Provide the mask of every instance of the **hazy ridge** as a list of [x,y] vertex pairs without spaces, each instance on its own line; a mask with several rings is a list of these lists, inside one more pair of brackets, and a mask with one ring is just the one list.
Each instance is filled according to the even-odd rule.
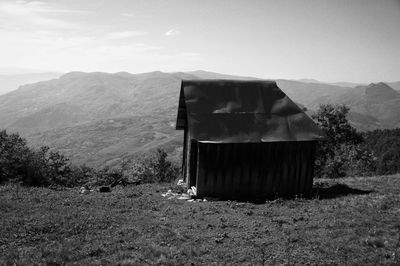
[[61,73],[45,72],[43,73],[19,74],[9,75],[0,75],[0,95],[16,90],[20,85],[34,83],[41,81],[46,80],[57,78],[61,76],[62,75]]
[[[0,96],[0,128],[5,128],[10,131],[18,131],[34,145],[47,145],[71,156],[74,161],[97,166],[131,156],[137,152],[150,150],[161,146],[165,148],[174,156],[178,155],[183,134],[174,128],[181,79],[256,79],[251,77],[242,77],[203,71],[168,73],[156,71],[147,73],[133,74],[122,72],[112,74],[97,72],[92,73],[72,72],[55,79],[22,86],[17,90]],[[354,126],[362,130],[369,130],[379,128],[391,128],[400,126],[400,93],[384,83],[365,85],[359,85],[352,88],[350,83],[328,84],[312,80],[299,81],[279,79],[277,82],[279,87],[296,102],[305,106],[310,110],[314,110],[322,103],[343,103],[351,106],[350,120]],[[340,84],[349,85],[349,87],[339,86]]]

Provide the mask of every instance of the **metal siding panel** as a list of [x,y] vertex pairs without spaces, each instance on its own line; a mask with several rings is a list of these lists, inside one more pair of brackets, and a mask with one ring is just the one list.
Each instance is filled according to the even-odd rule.
[[311,196],[312,189],[313,183],[314,168],[315,154],[316,143],[315,142],[311,142],[309,146],[309,152],[307,157],[308,161],[308,169],[309,167],[308,173],[307,180],[306,182],[304,192],[305,190],[305,196]]
[[183,150],[182,154],[183,156],[182,160],[181,173],[184,181],[187,182],[188,182],[188,179],[186,173],[187,155],[187,141],[188,139],[187,128],[185,128],[184,133]]
[[299,166],[300,164],[299,171],[299,190],[301,195],[304,195],[305,181],[305,176],[307,165],[307,161],[306,154],[305,150],[307,146],[307,143],[301,143],[301,147],[299,153]]
[[[302,164],[305,169],[303,173],[302,186],[302,191],[304,196],[307,196],[308,191],[311,191],[312,185],[312,178],[313,178],[310,172],[310,166],[312,166],[313,168],[314,161],[310,158],[311,154],[310,148],[310,144],[305,143],[302,150],[304,155],[303,158],[303,164]],[[311,179],[311,185],[309,181],[309,180]]]
[[290,195],[291,187],[291,167],[292,169],[291,162],[291,148],[288,144],[287,141],[284,145],[283,153],[284,157],[284,165],[283,170],[284,184],[281,189],[282,190],[282,194],[283,196],[287,196]]
[[287,152],[288,152],[287,142],[282,144],[281,155],[281,161],[282,159],[281,166],[282,164],[281,171],[281,179],[279,191],[279,195],[282,196],[286,196],[288,192],[288,168],[290,167],[288,163],[289,157]]
[[296,143],[290,143],[290,145],[287,145],[288,149],[288,175],[287,179],[288,183],[287,188],[287,194],[288,196],[297,194],[296,193],[297,188],[296,179],[296,162],[295,158],[297,151]]
[[248,186],[250,190],[256,192],[258,195],[261,191],[259,185],[260,181],[259,174],[260,166],[260,162],[256,159],[258,159],[258,153],[257,146],[259,146],[252,143],[249,147],[249,154],[247,154],[247,155],[249,159],[248,170],[247,168],[249,179],[249,184]]
[[205,145],[207,157],[207,165],[210,167],[207,167],[207,187],[209,191],[211,191],[212,194],[214,194],[216,190],[216,177],[217,173],[215,170],[215,165],[216,159],[215,155],[216,155],[213,151],[211,145]]
[[273,192],[274,196],[278,196],[280,192],[281,181],[282,161],[281,155],[280,153],[277,145],[274,145],[277,143],[271,143],[274,153],[274,157],[270,158],[273,165],[272,164],[273,174],[274,172],[273,179]]
[[244,167],[246,162],[244,161],[243,150],[243,145],[237,145],[237,154],[238,162],[236,165],[236,171],[239,178],[237,180],[237,187],[238,193],[245,193],[248,188],[246,188],[242,189],[243,186],[246,180],[245,181],[244,171]]
[[310,192],[311,194],[313,175],[313,160],[311,159],[313,156],[313,150],[311,144],[307,149],[307,175],[305,180],[305,184],[304,191],[307,196]]
[[228,171],[227,173],[228,166],[230,162],[230,159],[225,153],[229,154],[229,146],[221,145],[216,145],[218,149],[218,151],[220,155],[223,159],[222,158],[221,170],[221,174],[218,176],[221,180],[221,187],[219,191],[224,191],[226,186],[227,186],[227,177]]
[[259,157],[254,160],[258,163],[257,170],[258,168],[258,173],[256,177],[257,182],[256,184],[259,194],[267,194],[271,192],[269,191],[272,191],[273,184],[273,180],[272,171],[269,170],[272,169],[272,165],[270,165],[270,160],[272,149],[271,150],[271,145],[256,145],[256,156]]
[[200,142],[197,148],[197,169],[196,184],[197,196],[201,197],[207,195],[207,190],[206,192],[205,187],[204,180],[205,180],[204,175],[205,175],[204,170],[205,165],[204,163],[204,159],[203,146]]
[[294,144],[292,143],[280,143],[248,144],[237,143],[225,144],[199,143],[197,148],[198,162],[197,188],[199,196],[209,196],[226,198],[290,196],[301,195],[306,196],[311,191],[312,183],[312,175],[314,143],[312,142]]
[[229,181],[230,183],[230,189],[228,190],[229,194],[235,195],[239,186],[240,182],[240,171],[238,171],[239,167],[240,159],[238,155],[239,155],[239,147],[237,143],[234,143],[230,145],[232,146],[231,153],[229,154],[232,163],[228,166],[231,170]]
[[214,166],[216,170],[215,173],[215,179],[216,177],[215,184],[215,193],[218,193],[219,191],[223,191],[224,187],[223,181],[224,181],[223,173],[224,169],[223,158],[221,151],[221,146],[219,145],[211,145],[209,146],[213,147],[213,154],[215,154],[215,159]]
[[[226,151],[225,152],[229,159],[229,164],[227,165],[226,188],[224,191],[224,195],[229,197],[230,196],[234,194],[234,180],[235,170],[233,166],[234,165],[236,164],[235,158],[236,154],[235,151],[236,146],[234,143],[226,145],[230,148]],[[229,150],[229,154],[228,152]]]
[[190,188],[191,186],[195,186],[198,184],[196,183],[198,170],[197,171],[198,163],[198,153],[197,149],[198,145],[197,141],[193,140],[190,140],[190,151],[189,155],[190,157],[189,168]]
[[302,146],[301,155],[302,153],[301,161],[301,165],[302,167],[300,176],[301,178],[301,186],[300,184],[302,194],[304,195],[306,188],[307,178],[308,168],[309,168],[307,156],[308,156],[308,145],[304,145]]
[[[274,185],[274,181],[273,162],[270,160],[272,159],[274,150],[273,149],[273,145],[267,144],[269,145],[259,145],[257,148],[259,159],[258,158],[259,164],[259,186],[260,186],[259,190],[264,192],[267,195],[272,193]],[[261,180],[266,179],[263,181]]]
[[301,185],[301,151],[302,147],[301,143],[297,143],[299,142],[295,143],[296,147],[296,150],[294,158],[295,164],[295,180],[294,185],[295,183],[295,189],[294,194],[299,196],[302,194]]

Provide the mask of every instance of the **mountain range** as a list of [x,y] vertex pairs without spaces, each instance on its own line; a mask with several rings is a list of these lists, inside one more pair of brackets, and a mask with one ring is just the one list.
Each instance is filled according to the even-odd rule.
[[[140,152],[162,147],[167,150],[172,158],[178,159],[181,150],[182,132],[174,130],[181,79],[256,79],[251,77],[242,77],[202,71],[167,73],[156,71],[147,73],[133,74],[125,72],[113,73],[96,72],[92,73],[72,72],[53,79],[20,86],[18,89],[0,96],[0,127],[13,132],[19,132],[33,145],[47,145],[62,152],[71,157],[74,162],[97,166],[111,164]],[[361,130],[370,130],[378,128],[389,128],[400,127],[400,93],[391,86],[398,88],[400,83],[380,83],[365,85],[346,83],[327,84],[313,80],[291,80],[277,79],[277,85],[293,100],[308,109],[309,114],[318,108],[319,104],[328,103],[344,103],[351,108],[349,119],[354,126]]]

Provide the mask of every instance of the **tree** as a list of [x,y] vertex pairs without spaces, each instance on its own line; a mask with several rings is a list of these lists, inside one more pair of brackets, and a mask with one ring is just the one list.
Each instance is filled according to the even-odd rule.
[[49,147],[45,146],[35,149],[29,148],[25,139],[16,133],[8,135],[6,131],[0,131],[0,183],[8,181],[20,181],[27,185],[44,186],[53,185],[74,186],[81,179],[80,172],[71,168],[68,158],[56,151],[50,151]]
[[26,144],[26,140],[19,136],[19,134],[9,134],[4,130],[0,132],[0,183],[7,181],[11,179],[15,179],[22,178],[30,155],[30,151]]
[[394,174],[400,172],[400,127],[395,129],[376,130],[364,133],[366,144],[374,153],[377,157],[377,174]]
[[[316,113],[311,116],[326,134],[326,140],[319,143],[317,150],[315,169],[316,177],[322,177],[335,178],[344,176],[349,172],[359,174],[363,164],[363,161],[374,161],[372,153],[367,150],[363,145],[363,138],[361,133],[357,132],[355,128],[351,126],[346,117],[349,111],[348,107],[344,105],[332,105],[328,104],[320,106]],[[365,172],[369,171],[372,169],[365,169]],[[352,161],[352,165],[348,163]]]
[[378,174],[391,174],[398,173],[400,170],[400,143],[398,139],[394,139],[391,143],[391,146],[381,154],[378,160],[378,164],[377,169]]

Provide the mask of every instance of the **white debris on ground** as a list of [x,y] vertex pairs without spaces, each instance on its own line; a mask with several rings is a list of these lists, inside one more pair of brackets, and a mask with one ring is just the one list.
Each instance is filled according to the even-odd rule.
[[90,194],[88,193],[95,191],[92,189],[87,188],[89,187],[84,186],[80,188],[79,191],[80,194]]
[[165,193],[162,193],[161,196],[166,197],[168,197],[168,199],[171,199],[177,196],[178,194],[179,196],[179,193],[175,193],[171,191],[173,190],[169,190]]
[[[172,192],[172,190],[171,189],[166,192],[161,194],[162,197],[166,197],[168,200],[175,199],[182,200],[186,200],[189,202],[204,202],[208,200],[204,199],[195,199],[191,197],[196,197],[197,191],[195,186],[193,186],[189,189],[188,189],[186,193],[178,193]],[[179,186],[185,187],[186,185],[186,183],[181,179],[180,179],[177,184]]]
[[190,190],[189,188],[187,191],[187,195],[188,194],[191,196],[196,196],[197,194],[197,192],[196,187],[192,186]]

